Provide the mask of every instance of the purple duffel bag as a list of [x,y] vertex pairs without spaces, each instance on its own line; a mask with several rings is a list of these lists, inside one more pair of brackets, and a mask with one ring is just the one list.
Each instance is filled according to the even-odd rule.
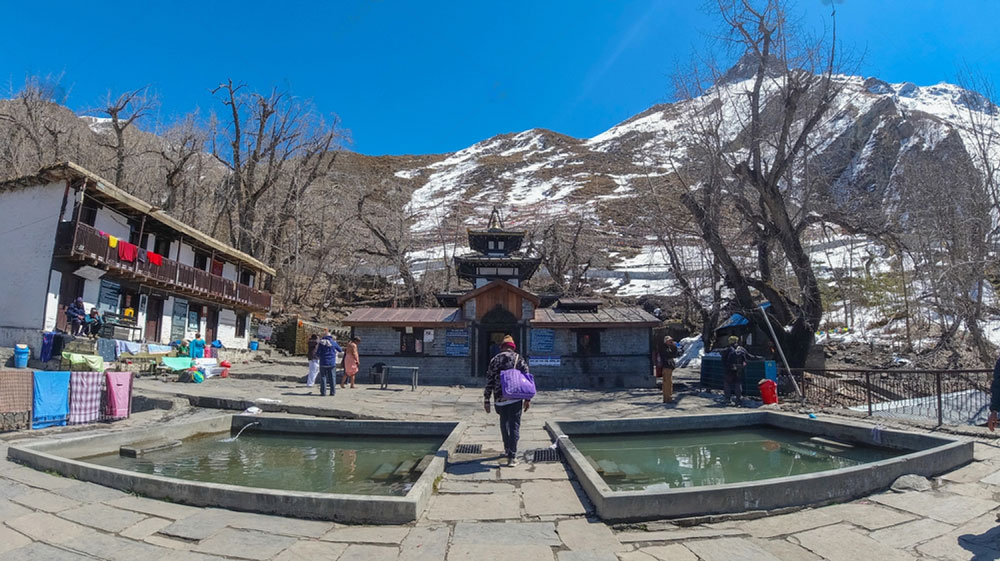
[[536,389],[533,377],[530,373],[522,372],[516,368],[500,371],[500,379],[502,394],[505,400],[523,399],[528,400],[532,399],[536,393]]

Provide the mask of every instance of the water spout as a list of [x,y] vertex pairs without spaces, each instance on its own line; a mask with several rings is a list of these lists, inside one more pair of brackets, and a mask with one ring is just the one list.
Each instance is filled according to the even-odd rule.
[[232,442],[236,441],[243,432],[248,428],[254,425],[260,425],[260,422],[251,422],[241,428],[238,432],[235,437],[223,439],[219,442]]

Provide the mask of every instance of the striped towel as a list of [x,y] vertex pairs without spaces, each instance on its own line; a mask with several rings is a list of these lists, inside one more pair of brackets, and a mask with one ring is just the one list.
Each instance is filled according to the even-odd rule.
[[128,417],[130,413],[132,386],[132,378],[133,374],[130,372],[106,372],[107,396],[107,407],[106,414],[109,419],[119,419]]
[[71,372],[70,384],[69,424],[79,424],[96,422],[100,418],[103,375],[99,372]]

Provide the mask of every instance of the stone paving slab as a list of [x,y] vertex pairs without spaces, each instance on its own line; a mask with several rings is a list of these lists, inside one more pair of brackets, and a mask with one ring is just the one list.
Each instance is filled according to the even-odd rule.
[[852,530],[847,524],[838,524],[812,530],[795,535],[794,540],[807,549],[830,561],[857,561],[865,559],[884,561],[908,561],[915,558],[910,554],[880,543],[860,532]]
[[468,463],[448,466],[444,479],[461,480],[482,481],[497,480],[499,469],[494,467],[489,467],[479,463]]
[[665,542],[684,541],[697,539],[718,538],[737,536],[745,536],[746,532],[737,529],[715,528],[717,529],[692,527],[688,529],[667,530],[646,532],[639,532],[631,531],[618,533],[617,538],[624,544],[630,543]]
[[433,526],[415,527],[401,543],[399,561],[440,561],[446,557],[451,530],[448,526],[442,525]]
[[650,546],[639,549],[638,552],[646,555],[658,561],[698,561],[697,556],[681,544],[671,544],[664,546]]
[[61,545],[82,553],[84,553],[105,561],[129,561],[161,559],[169,553],[169,551],[153,545],[114,536],[94,531],[90,531],[85,534],[77,537]]
[[900,549],[907,549],[919,543],[925,542],[952,531],[955,527],[929,518],[925,518],[886,528],[881,529],[870,534],[870,538],[888,546]]
[[257,530],[269,533],[300,537],[319,537],[324,535],[334,528],[334,524],[330,522],[291,518],[253,513],[240,513],[227,522],[228,527],[243,529]]
[[750,540],[759,547],[774,556],[783,561],[821,561],[820,557],[796,544],[794,544],[785,539],[767,539],[751,538]]
[[851,523],[869,530],[875,530],[909,521],[915,519],[914,515],[897,511],[875,503],[863,502],[855,502],[828,506],[822,509],[823,514],[838,518],[842,521]]
[[446,561],[553,561],[555,557],[552,549],[548,546],[534,545],[512,545],[501,548],[487,545],[463,544],[453,544],[449,549]]
[[12,498],[12,501],[33,509],[53,513],[81,506],[81,502],[50,492],[41,490],[37,490]]
[[463,480],[443,479],[438,488],[438,493],[465,494],[481,494],[504,493],[511,493],[515,492],[514,486],[508,483],[486,482],[469,481]]
[[569,481],[528,481],[523,483],[521,487],[525,510],[529,516],[555,515],[581,515],[587,512],[589,503],[583,495],[582,490],[578,491]]
[[[0,479],[0,499],[8,499],[34,490],[30,487],[21,483],[5,479]],[[0,461],[0,465],[4,464]]]
[[0,521],[7,520],[27,515],[33,512],[32,510],[6,499],[0,499]]
[[8,551],[0,556],[0,561],[93,561],[93,558],[54,547],[47,544],[35,542],[24,547]]
[[1000,559],[1000,529],[993,514],[989,513],[978,517],[941,536],[917,546],[916,551],[926,556],[944,560],[983,560]]
[[398,548],[385,546],[351,544],[347,548],[338,561],[395,561],[398,557]]
[[781,561],[780,559],[761,548],[749,539],[739,538],[717,538],[719,539],[693,541],[685,544],[686,547],[699,557],[703,561],[730,561],[737,559],[744,561]]
[[203,540],[196,546],[191,549],[195,551],[225,556],[262,561],[266,561],[277,555],[282,551],[298,541],[294,538],[261,532],[254,530],[241,530],[226,528],[209,538]]
[[986,477],[994,474],[998,472],[997,466],[986,462],[978,462],[974,461],[958,469],[940,476],[940,479],[960,483],[967,483],[976,482]]
[[557,552],[557,561],[619,561],[618,556],[614,553],[607,551],[579,550],[575,551],[561,551]]
[[563,543],[572,550],[594,550],[614,552],[618,552],[627,550],[607,525],[600,522],[592,522],[585,519],[571,519],[560,521],[557,526],[558,534]]
[[89,504],[59,513],[60,517],[105,531],[113,533],[117,533],[143,520],[145,516],[127,510],[117,509],[101,504]]
[[1000,486],[1000,470],[990,475],[984,477],[979,481],[989,485]]
[[275,557],[273,561],[313,561],[336,560],[347,549],[348,544],[343,543],[327,542],[311,540],[299,540]]
[[431,497],[425,516],[428,520],[449,521],[520,519],[520,496],[516,493],[498,493],[490,495],[436,495]]
[[530,463],[526,462],[521,462],[518,466],[511,468],[502,467],[499,471],[499,479],[502,481],[527,481],[550,480],[567,480],[570,476],[568,469],[563,463],[559,462]]
[[127,496],[122,498],[109,501],[105,503],[116,508],[121,508],[154,516],[175,520],[179,520],[198,513],[203,509],[195,507],[142,497],[131,496]]
[[56,544],[62,543],[73,539],[86,532],[86,528],[82,526],[59,518],[52,514],[41,512],[34,512],[29,514],[12,519],[4,520],[5,524],[11,528],[35,540]]
[[84,503],[105,502],[130,496],[128,494],[118,490],[87,482],[79,482],[78,484],[53,490],[56,494]]
[[389,526],[352,526],[335,528],[323,535],[321,539],[325,541],[330,541],[350,543],[385,544],[400,544],[410,531],[409,527]]
[[120,532],[120,535],[133,539],[142,540],[149,536],[155,534],[173,522],[171,520],[155,517],[151,517],[145,519],[126,529]]
[[160,533],[169,537],[174,537],[192,541],[198,541],[208,538],[225,527],[233,516],[231,512],[217,509],[205,509],[195,514],[174,522],[160,531]]
[[556,533],[555,525],[551,522],[516,522],[512,523],[468,522],[460,522],[455,525],[452,540],[452,544],[470,544],[495,545],[504,547],[512,545],[534,545],[557,546],[561,544],[560,538]]
[[839,517],[826,514],[825,509],[804,509],[804,510],[782,515],[761,518],[744,522],[737,522],[730,524],[734,527],[738,528],[754,536],[766,538],[792,534],[822,526],[831,525],[841,521]]
[[28,467],[19,466],[4,473],[4,477],[12,479],[33,487],[45,490],[51,490],[65,488],[79,484],[76,480],[44,473]]
[[[31,539],[26,536],[4,526],[0,523],[0,554],[32,543]],[[0,520],[4,520],[6,518],[0,518]]]
[[896,508],[951,524],[961,524],[1000,506],[997,502],[957,495],[931,492],[907,492],[905,493],[886,493],[872,497],[874,501]]
[[979,442],[974,442],[974,459],[977,461],[982,461],[994,459],[1000,459],[1000,446]]

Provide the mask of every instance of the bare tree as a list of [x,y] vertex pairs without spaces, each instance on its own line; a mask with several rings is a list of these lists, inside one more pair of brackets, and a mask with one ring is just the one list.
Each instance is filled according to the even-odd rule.
[[108,93],[99,111],[108,117],[108,130],[99,136],[98,144],[113,151],[113,161],[112,165],[115,185],[123,189],[130,190],[132,186],[128,183],[128,174],[130,160],[140,154],[139,144],[129,139],[129,134],[138,121],[148,116],[157,106],[157,99],[150,91],[148,86],[125,92],[117,96]]

